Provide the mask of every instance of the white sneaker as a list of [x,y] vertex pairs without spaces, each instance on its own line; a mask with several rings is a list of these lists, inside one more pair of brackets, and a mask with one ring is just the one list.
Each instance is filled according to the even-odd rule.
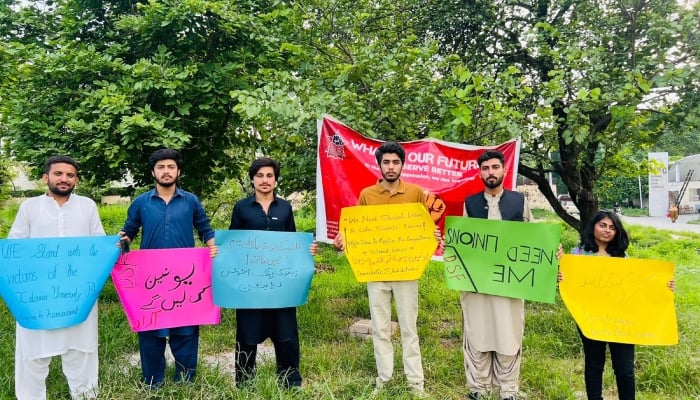
[[371,394],[373,396],[377,396],[383,389],[385,385],[385,382],[383,381],[378,377],[375,380],[375,386]]
[[409,384],[409,390],[413,397],[421,399],[425,399],[429,398],[429,396],[424,389],[423,385],[421,384]]

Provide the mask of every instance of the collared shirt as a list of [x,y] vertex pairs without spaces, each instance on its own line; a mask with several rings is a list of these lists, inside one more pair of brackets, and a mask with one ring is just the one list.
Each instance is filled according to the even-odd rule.
[[[195,247],[194,230],[196,229],[202,242],[206,242],[215,236],[215,232],[211,227],[206,212],[198,198],[192,193],[176,188],[175,192],[168,203],[158,196],[155,188],[137,197],[128,208],[127,219],[122,229],[130,239],[134,238],[142,227],[141,249],[186,248]],[[170,334],[187,335],[194,333],[196,326],[186,326],[173,328],[141,332],[147,334],[164,337]]]
[[[91,199],[71,193],[67,202],[60,206],[51,196],[43,195],[31,198],[22,203],[8,235],[9,239],[58,237],[101,236],[105,234],[98,212],[96,204]],[[16,345],[22,347],[23,353],[27,359],[43,358],[63,354],[70,349],[86,352],[97,352],[98,337],[97,332],[98,319],[97,314],[97,303],[94,304],[90,313],[85,321],[79,324],[61,329],[42,330],[26,329],[16,323]]]
[[[236,309],[237,322],[236,327],[236,341],[250,345],[261,343],[269,336],[277,347],[277,342],[288,342],[294,339],[298,340],[298,330],[295,306],[275,309]],[[292,208],[289,202],[276,196],[270,204],[266,214],[261,204],[257,202],[255,196],[253,195],[237,202],[234,207],[229,230],[259,230],[295,232],[296,230]]]
[[382,180],[378,180],[376,184],[367,187],[362,190],[359,197],[358,205],[374,205],[393,204],[416,203],[420,203],[427,207],[423,190],[420,186],[400,180],[396,192],[392,193],[381,185]]
[[192,193],[177,188],[173,196],[167,204],[158,195],[155,188],[137,197],[130,206],[127,213],[127,219],[122,229],[130,239],[134,238],[142,227],[141,249],[186,248],[195,246],[194,231],[196,229],[202,242],[205,242],[214,237],[215,233],[211,227],[206,212],[198,198]]
[[233,211],[229,229],[232,230],[238,229],[243,230],[261,230],[276,231],[295,232],[296,230],[291,204],[285,200],[275,196],[269,207],[267,214],[263,210],[262,206],[258,203],[253,195],[239,201],[235,205]]

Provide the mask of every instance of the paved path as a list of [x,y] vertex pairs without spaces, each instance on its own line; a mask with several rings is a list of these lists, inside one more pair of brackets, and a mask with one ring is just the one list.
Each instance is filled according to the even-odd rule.
[[666,217],[643,217],[623,216],[622,218],[624,225],[638,225],[670,230],[695,232],[700,234],[700,224],[689,224],[686,222],[693,220],[697,220],[700,216],[699,214],[685,214],[679,216],[678,220],[673,224],[670,219]]

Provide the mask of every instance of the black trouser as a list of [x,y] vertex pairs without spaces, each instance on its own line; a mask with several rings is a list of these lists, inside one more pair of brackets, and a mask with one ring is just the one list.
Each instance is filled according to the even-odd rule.
[[[274,344],[277,368],[276,369],[278,380],[284,387],[301,386],[302,382],[302,378],[299,371],[300,352],[298,339],[281,342],[273,342]],[[235,367],[236,371],[236,384],[239,386],[244,385],[247,381],[255,376],[256,366],[257,344],[245,344],[237,341],[236,346]]]
[[584,373],[586,389],[588,400],[602,400],[602,379],[606,355],[606,345],[610,348],[612,365],[616,379],[619,400],[635,400],[634,346],[635,345],[621,343],[597,341],[585,337],[579,330],[583,345],[585,360],[585,366]]

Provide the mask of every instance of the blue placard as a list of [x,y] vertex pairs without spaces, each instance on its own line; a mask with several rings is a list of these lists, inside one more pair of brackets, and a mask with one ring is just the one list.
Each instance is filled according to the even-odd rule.
[[27,239],[0,239],[0,293],[14,317],[21,326],[28,329],[55,329],[68,327],[84,322],[105,283],[119,255],[118,236],[92,236],[86,237],[37,238]]
[[244,230],[216,231],[216,243],[220,249],[213,263],[213,289],[214,303],[220,307],[253,309],[295,307],[306,303],[311,282],[315,270],[313,257],[309,254],[309,248],[314,239],[311,233]]

